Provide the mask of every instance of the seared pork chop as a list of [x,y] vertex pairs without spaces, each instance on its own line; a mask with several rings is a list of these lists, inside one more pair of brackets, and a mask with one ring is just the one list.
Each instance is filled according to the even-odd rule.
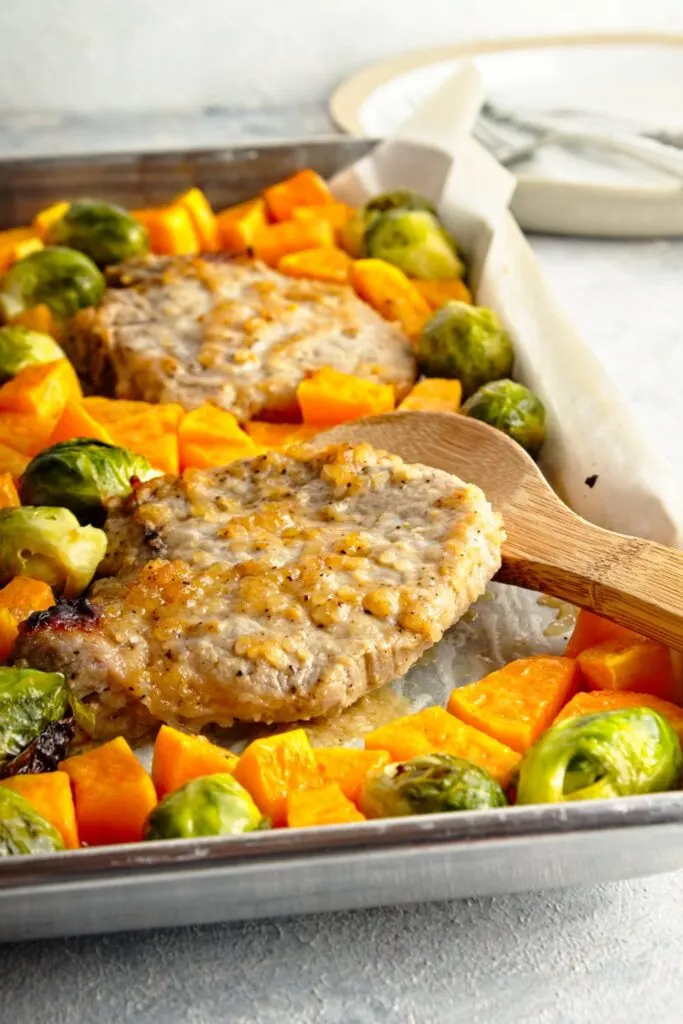
[[150,257],[109,269],[107,290],[98,305],[81,311],[71,322],[62,343],[87,388],[95,393],[154,402],[176,402],[190,410],[209,400],[245,420],[260,413],[286,413],[296,407],[296,388],[307,372],[325,366],[394,385],[399,400],[415,380],[416,366],[410,343],[397,324],[385,321],[348,287],[287,277],[254,260],[216,256]]
[[178,479],[163,476],[144,484],[108,517],[109,552],[87,602],[39,613],[27,622],[15,648],[15,662],[65,673],[78,696],[99,706],[101,735],[128,730],[151,718],[192,727],[241,721],[289,722],[338,712],[371,689],[402,675],[470,606],[499,567],[503,529],[481,490],[437,469],[407,463],[364,444],[291,449],[288,454],[270,453],[218,469],[193,471]]

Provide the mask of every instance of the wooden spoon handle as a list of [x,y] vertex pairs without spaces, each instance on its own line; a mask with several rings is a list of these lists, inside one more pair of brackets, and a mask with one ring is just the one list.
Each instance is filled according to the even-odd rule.
[[535,589],[593,611],[673,648],[683,650],[683,553],[654,542],[613,533],[595,526],[577,516],[558,501],[553,495],[528,517],[519,506],[509,510],[505,517],[509,540],[503,551],[503,567],[497,579],[529,589]]

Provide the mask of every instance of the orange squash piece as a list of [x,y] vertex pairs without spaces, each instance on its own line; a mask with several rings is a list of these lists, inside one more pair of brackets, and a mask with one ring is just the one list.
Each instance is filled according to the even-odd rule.
[[0,444],[0,472],[7,473],[15,480],[21,476],[29,462],[27,457],[14,449],[3,444]]
[[311,788],[319,785],[320,779],[313,749],[304,730],[296,729],[285,733],[252,741],[241,756],[234,773],[236,780],[247,789],[263,814],[270,818],[274,826],[285,825],[287,818],[287,800],[290,793],[299,788]]
[[303,380],[297,388],[297,398],[305,424],[322,427],[336,424],[359,418],[394,411],[395,395],[392,385],[368,380],[327,367],[323,367]]
[[158,405],[143,403],[144,411],[126,416],[108,423],[107,428],[113,442],[147,458],[151,465],[169,475],[177,475],[179,471],[179,457],[178,426],[185,413],[181,406],[174,403],[166,403]]
[[295,208],[292,212],[292,220],[309,220],[313,218],[326,220],[334,230],[336,240],[339,245],[342,230],[356,211],[345,203],[335,201],[321,205]]
[[24,413],[43,419],[55,419],[60,416],[67,402],[72,401],[80,401],[82,394],[77,375],[68,359],[59,359],[50,363],[30,366],[22,370],[13,378],[0,387],[0,410],[9,412]]
[[0,474],[0,508],[12,507],[16,507],[20,505],[20,501],[16,486],[12,474],[4,472]]
[[18,624],[17,620],[7,608],[0,608],[0,663],[4,664],[7,660],[11,652],[18,635]]
[[577,615],[575,626],[564,653],[568,657],[576,657],[583,651],[609,640],[638,641],[644,639],[640,634],[600,616],[591,611],[584,609],[579,609]]
[[242,430],[233,414],[208,402],[182,417],[178,430],[181,470],[188,468],[205,468],[225,465],[237,459],[252,457],[258,453],[258,449],[252,438]]
[[151,252],[162,255],[166,254],[170,255],[193,254],[200,251],[200,242],[188,209],[184,205],[173,204],[166,206],[144,209],[132,210],[131,214],[145,227],[148,233]]
[[238,762],[238,756],[210,742],[206,737],[199,735],[188,735],[166,725],[162,725],[155,739],[152,767],[152,777],[158,797],[160,801],[166,794],[174,791],[195,778],[217,773],[233,772]]
[[426,378],[416,384],[399,406],[400,410],[449,412],[457,413],[460,407],[462,395],[462,386],[460,380],[452,379]]
[[397,719],[370,732],[364,738],[366,749],[388,751],[392,761],[402,761],[426,754],[437,752],[446,753],[466,759],[483,768],[502,784],[507,782],[513,769],[520,759],[520,754],[477,729],[464,723],[440,707],[429,707],[415,714]]
[[577,691],[580,678],[577,664],[573,659],[540,655],[513,661],[479,681],[453,690],[448,703],[449,713],[523,754],[550,725],[560,709]]
[[334,232],[328,221],[321,218],[311,218],[310,220],[290,221],[268,225],[262,228],[255,233],[250,247],[256,257],[274,268],[286,255],[308,249],[334,246]]
[[[98,422],[105,425],[145,413],[154,412],[155,409],[164,407],[155,404],[141,401],[105,398],[100,396],[86,396],[83,400],[82,404],[87,413]],[[173,403],[169,403],[172,409],[181,408]],[[177,423],[182,417],[182,408]]]
[[286,221],[292,218],[295,210],[302,207],[316,207],[335,203],[335,199],[324,179],[311,169],[303,169],[287,179],[265,189],[263,194],[269,214],[274,221]]
[[431,310],[435,311],[449,301],[454,300],[472,304],[473,298],[470,290],[461,279],[414,280],[413,282],[416,288],[428,304]]
[[34,230],[40,238],[44,239],[49,228],[55,223],[63,218],[70,208],[70,202],[66,201],[62,201],[51,205],[38,212],[33,219],[32,226]]
[[205,194],[195,186],[177,198],[172,205],[180,205],[187,209],[198,239],[201,251],[210,252],[219,251],[219,233],[215,215]]
[[157,803],[154,785],[151,778],[139,762],[125,739],[117,738],[85,753],[68,758],[60,764],[60,769],[68,774],[72,782],[78,828],[81,842],[91,846],[138,841],[142,839],[146,818]]
[[52,590],[47,583],[24,576],[16,576],[0,590],[0,609],[7,609],[19,623],[24,620],[32,613],[45,610],[53,606],[55,602]]
[[287,825],[291,828],[301,828],[366,821],[365,817],[345,794],[336,782],[320,788],[307,790],[296,790],[290,793],[287,802]]
[[636,641],[613,639],[582,651],[577,657],[578,665],[589,690],[628,690],[640,693],[649,693],[662,699],[679,703],[681,698],[680,687],[675,675],[670,652],[666,647],[649,640]]
[[14,263],[35,252],[42,250],[44,247],[42,240],[36,236],[33,236],[16,241],[13,245],[3,246],[0,240],[0,273],[6,272]]
[[389,763],[391,757],[387,751],[340,747],[314,748],[314,754],[322,783],[326,785],[336,783],[346,798],[352,802],[357,803],[367,774],[370,770],[381,767]]
[[268,224],[264,199],[257,198],[226,209],[217,214],[216,219],[220,248],[235,253],[245,252],[251,248],[256,234]]
[[48,334],[57,340],[62,332],[61,326],[49,307],[44,304],[38,304],[12,317],[10,322],[14,325],[24,326],[29,329]]
[[320,432],[322,428],[308,424],[275,423],[256,421],[250,421],[244,425],[245,432],[250,436],[257,446],[280,451],[294,444],[304,443]]
[[668,719],[683,743],[683,709],[675,704],[660,699],[650,694],[645,694],[628,691],[593,691],[578,693],[568,702],[555,719],[556,723],[568,718],[630,707],[646,707],[655,710]]
[[293,277],[301,277],[339,284],[345,284],[348,280],[349,270],[352,262],[349,256],[341,249],[329,247],[320,247],[289,254],[283,257],[277,264],[277,268],[280,272]]
[[385,319],[399,322],[409,337],[416,337],[431,314],[431,308],[410,279],[398,268],[380,259],[362,259],[353,261],[350,272],[350,281],[359,296],[368,303]]
[[42,817],[52,824],[61,834],[66,849],[76,849],[80,847],[74,802],[69,777],[63,770],[34,774],[20,774],[4,780],[0,783],[26,799]]
[[54,416],[45,418],[32,414],[0,411],[0,448],[5,450],[10,448],[24,456],[32,457],[46,447],[57,420]]
[[113,444],[111,436],[107,429],[90,414],[82,403],[68,401],[50,436],[47,446],[77,438],[90,438]]

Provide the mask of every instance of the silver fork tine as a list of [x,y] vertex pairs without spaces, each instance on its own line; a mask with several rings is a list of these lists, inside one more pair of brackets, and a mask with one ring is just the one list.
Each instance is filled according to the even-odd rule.
[[474,133],[475,138],[504,166],[509,167],[532,156],[546,140],[546,134],[531,136],[524,141],[519,141],[519,132],[515,132],[517,137],[514,142],[502,126],[492,124],[488,119],[480,116],[475,126]]

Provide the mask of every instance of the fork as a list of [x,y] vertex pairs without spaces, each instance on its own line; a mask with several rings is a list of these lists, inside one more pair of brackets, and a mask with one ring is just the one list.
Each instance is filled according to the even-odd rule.
[[[533,155],[543,146],[553,143],[564,143],[596,148],[628,156],[683,181],[683,154],[673,147],[652,138],[631,134],[562,128],[551,122],[500,111],[488,103],[483,106],[474,134],[492,153],[500,162],[509,167]],[[527,135],[528,143],[511,144],[509,134],[510,128],[518,134]]]

